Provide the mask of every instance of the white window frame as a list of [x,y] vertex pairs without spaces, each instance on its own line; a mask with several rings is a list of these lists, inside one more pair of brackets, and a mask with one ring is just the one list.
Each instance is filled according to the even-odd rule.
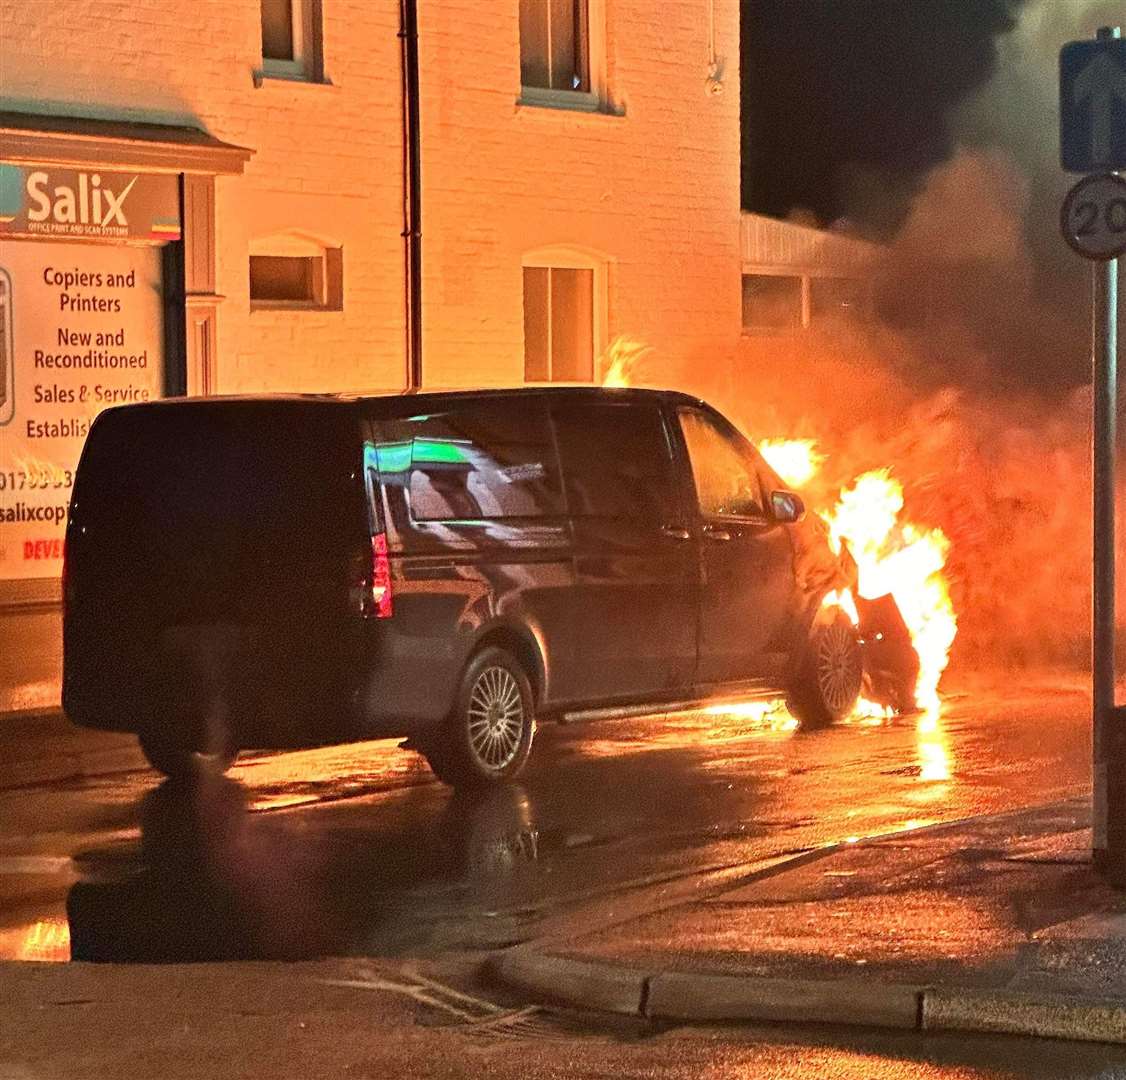
[[[586,91],[527,86],[522,84],[517,104],[521,105],[563,109],[575,111],[594,112],[605,111],[608,106],[607,91],[606,0],[587,0],[587,61],[590,89]],[[518,30],[518,68],[519,72],[520,46]]]
[[293,60],[262,57],[262,74],[268,77],[304,81],[320,81],[321,59],[316,54],[319,35],[314,22],[321,17],[319,0],[292,0],[291,10],[293,50]]
[[[577,248],[561,246],[541,248],[527,253],[522,257],[521,270],[527,268],[592,270],[592,325],[591,329],[592,361],[591,384],[598,385],[601,378],[600,361],[606,349],[608,328],[608,261],[604,256]],[[525,385],[559,385],[552,381],[528,381],[524,378]],[[521,303],[523,306],[523,276],[521,272]],[[522,362],[526,356],[526,343],[523,344]]]

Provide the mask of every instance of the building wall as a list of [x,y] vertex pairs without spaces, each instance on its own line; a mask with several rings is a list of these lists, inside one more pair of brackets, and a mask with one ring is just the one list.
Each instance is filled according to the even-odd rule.
[[[244,176],[217,180],[217,291],[225,297],[219,316],[218,391],[350,389],[401,384],[403,336],[398,4],[363,0],[325,0],[324,50],[327,85],[268,79],[256,87],[254,73],[262,67],[259,5],[253,0],[127,0],[59,0],[51,3],[4,0],[0,7],[1,102],[8,109],[195,125],[224,140],[255,150]],[[251,240],[292,229],[345,249],[345,304],[342,312],[250,311],[247,253]]]
[[483,6],[471,0],[423,0],[421,65],[424,77],[423,129],[425,321],[430,370],[436,382],[453,385],[488,380],[517,383],[522,377],[521,256],[528,250],[551,245],[569,246],[606,257],[609,276],[609,340],[622,334],[654,347],[653,366],[681,385],[734,346],[739,326],[739,182],[738,6],[735,0],[716,0],[717,52],[728,60],[723,95],[708,94],[708,0],[671,0],[660,5],[660,19],[648,0],[607,0],[606,77],[611,113],[585,114],[516,104],[520,91],[517,4]]
[[[591,114],[521,104],[518,0],[419,0],[423,154],[424,382],[436,386],[520,383],[523,377],[522,259],[530,250],[559,246],[604,260],[608,287],[603,345],[622,335],[652,349],[637,379],[709,393],[728,373],[740,332],[738,0],[591,0],[605,15],[606,110]],[[252,0],[0,0],[0,110],[195,126],[254,153],[243,174],[215,180],[218,316],[216,392],[394,390],[403,386],[406,371],[399,6],[394,0],[323,0],[324,84],[262,79],[260,7]],[[269,237],[291,232],[344,252],[344,302],[342,311],[250,310],[249,250]],[[57,705],[59,685],[59,607],[46,592],[34,605],[0,609],[0,711]],[[723,64],[722,94],[709,93],[709,19],[714,10],[715,52]]]
[[[422,90],[425,380],[434,386],[518,382],[523,378],[521,256],[531,248],[560,244],[598,254],[609,262],[608,340],[623,333],[654,347],[653,363],[679,383],[735,343],[739,321],[738,0],[715,0],[717,53],[725,59],[724,94],[707,94],[709,0],[662,0],[658,20],[650,0],[606,0],[606,74],[614,116],[519,105],[518,3],[471,0],[419,0],[420,60]],[[253,79],[261,65],[259,6],[254,0],[128,0],[58,0],[52,3],[0,0],[3,108],[198,125],[222,140],[255,149],[244,176],[217,181],[219,329],[218,391],[397,389],[404,373],[400,77],[397,4],[387,0],[323,0],[325,85]],[[345,250],[343,312],[250,311],[246,252],[253,240],[290,230]]]

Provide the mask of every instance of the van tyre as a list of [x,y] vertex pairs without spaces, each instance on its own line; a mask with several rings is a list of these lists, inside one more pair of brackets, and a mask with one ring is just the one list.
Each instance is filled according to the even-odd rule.
[[179,780],[189,780],[209,775],[214,776],[223,774],[233,765],[239,754],[239,748],[229,735],[223,734],[217,738],[216,745],[206,750],[194,749],[164,731],[149,729],[139,732],[140,746],[146,758],[153,767],[168,777]]
[[535,730],[534,699],[527,673],[511,654],[501,648],[491,647],[482,650],[471,659],[463,674],[453,710],[443,728],[420,746],[435,776],[448,785],[462,787],[479,786],[513,779],[523,770],[530,755]]
[[835,612],[813,626],[798,672],[787,695],[787,705],[792,715],[807,728],[824,727],[850,716],[859,698],[863,680],[863,657],[857,630],[843,612]]

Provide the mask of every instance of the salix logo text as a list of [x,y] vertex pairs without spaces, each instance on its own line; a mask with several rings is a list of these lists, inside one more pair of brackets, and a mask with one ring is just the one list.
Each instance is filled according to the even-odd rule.
[[128,220],[124,212],[124,204],[137,179],[135,175],[119,193],[102,187],[102,177],[97,173],[90,174],[82,172],[77,174],[77,188],[64,184],[53,187],[53,195],[47,194],[46,187],[49,182],[49,174],[43,170],[29,173],[26,183],[27,194],[32,204],[28,211],[28,222],[43,222],[49,218],[58,223],[109,226],[116,225],[127,230]]
[[163,243],[180,239],[179,178],[171,174],[120,173],[92,167],[72,169],[45,164],[20,165],[0,161],[0,235],[33,238],[132,241]]

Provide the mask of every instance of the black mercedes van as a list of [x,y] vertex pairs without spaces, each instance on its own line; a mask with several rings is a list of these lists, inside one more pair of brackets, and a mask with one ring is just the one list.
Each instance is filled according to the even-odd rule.
[[151,764],[171,776],[230,765],[240,749],[290,748],[405,735],[443,781],[468,784],[512,778],[526,765],[538,719],[608,707],[693,701],[734,693],[785,692],[795,715],[808,724],[824,724],[849,713],[861,689],[862,659],[856,629],[825,597],[853,582],[820,526],[734,426],[702,401],[674,392],[564,387],[369,397],[315,396],[180,399],[111,408],[94,422],[79,464],[67,528],[64,576],[64,709],[79,726],[136,732]]

